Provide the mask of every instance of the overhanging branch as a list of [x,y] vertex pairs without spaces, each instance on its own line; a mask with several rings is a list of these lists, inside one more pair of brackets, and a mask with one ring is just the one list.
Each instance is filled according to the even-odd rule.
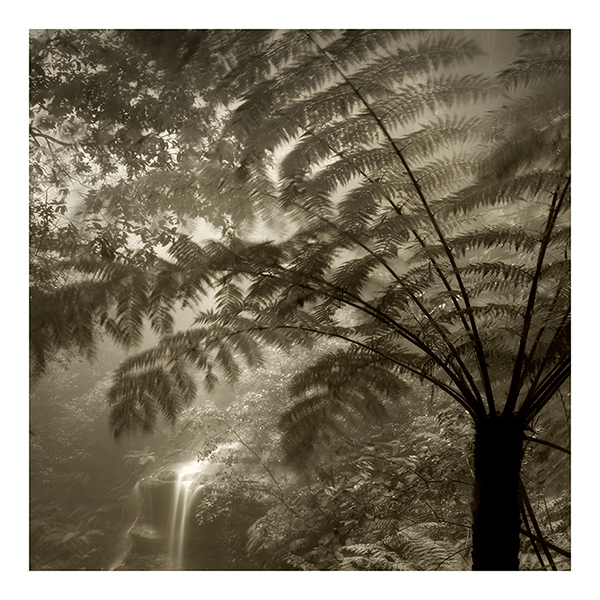
[[35,127],[30,127],[30,134],[35,138],[40,137],[46,140],[65,146],[69,147],[73,146],[73,143],[65,142],[54,137],[44,133]]

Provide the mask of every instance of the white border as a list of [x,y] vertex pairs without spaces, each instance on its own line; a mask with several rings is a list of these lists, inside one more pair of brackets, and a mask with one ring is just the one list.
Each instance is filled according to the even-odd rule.
[[[598,316],[597,258],[593,244],[598,238],[598,186],[594,178],[598,170],[597,77],[597,28],[591,7],[586,10],[583,1],[560,5],[549,3],[514,1],[486,5],[479,2],[422,2],[410,10],[405,2],[319,2],[312,0],[295,3],[271,2],[230,2],[217,8],[199,2],[137,3],[110,0],[85,6],[84,2],[29,2],[5,9],[5,30],[2,37],[3,76],[2,113],[4,120],[2,150],[4,222],[2,253],[4,259],[2,364],[4,374],[2,455],[4,466],[2,501],[5,526],[0,561],[5,582],[3,588],[22,597],[55,594],[63,598],[120,598],[133,594],[152,599],[179,596],[274,598],[376,598],[389,595],[447,599],[524,597],[551,592],[550,598],[585,595],[598,586],[586,579],[597,569],[596,466],[594,440],[598,426],[599,385],[592,376],[597,372]],[[573,444],[574,552],[572,573],[534,573],[345,573],[219,572],[168,573],[28,572],[28,514],[27,287],[27,144],[25,132],[27,93],[27,29],[53,26],[73,28],[231,28],[310,27],[487,29],[564,28],[573,29],[573,142],[575,207],[574,214],[574,291]]]

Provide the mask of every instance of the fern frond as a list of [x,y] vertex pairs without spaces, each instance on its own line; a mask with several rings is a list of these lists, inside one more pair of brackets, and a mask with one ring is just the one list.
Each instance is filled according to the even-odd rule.
[[438,156],[440,152],[463,147],[467,144],[485,141],[486,134],[480,117],[468,118],[464,116],[455,115],[453,116],[438,116],[430,122],[422,126],[417,130],[400,137],[393,138],[396,145],[411,163],[419,163],[429,160],[431,156]]
[[357,351],[340,351],[324,355],[310,367],[294,377],[288,391],[296,401],[295,406],[281,417],[280,424],[284,432],[283,443],[289,459],[295,462],[303,462],[314,452],[318,441],[324,434],[340,439],[355,428],[361,428],[367,419],[381,420],[387,415],[386,402],[396,402],[410,388],[399,378],[396,370]]
[[[408,78],[415,78],[449,62],[459,63],[476,55],[479,51],[470,40],[456,41],[447,36],[432,40],[425,40],[413,48],[403,44],[392,35],[387,34],[388,41],[396,44],[389,57],[378,56],[364,47],[353,45],[362,39],[364,43],[369,36],[364,33],[352,37],[352,42],[343,47],[342,37],[351,35],[346,31],[340,39],[329,47],[320,48],[313,46],[315,54],[305,53],[303,62],[281,71],[272,79],[256,86],[255,91],[236,111],[232,124],[237,128],[232,131],[238,139],[243,139],[249,152],[259,152],[263,149],[273,150],[282,144],[292,140],[314,124],[327,123],[339,115],[350,117],[355,109],[361,105],[355,93],[348,86],[348,81],[370,99],[397,95],[399,91],[388,88]],[[351,74],[349,80],[340,81],[338,68],[345,64],[355,62],[360,55],[364,61],[367,57],[373,66]],[[407,37],[405,32],[394,32],[398,38]],[[312,33],[305,32],[306,39],[313,39]],[[274,120],[265,119],[268,114],[276,115]],[[288,99],[295,101],[288,107]],[[335,50],[339,46],[342,52]],[[374,69],[378,77],[373,76]]]
[[[220,105],[227,106],[235,101],[256,84],[271,76],[273,69],[277,69],[290,62],[297,53],[303,53],[309,43],[304,36],[295,31],[287,31],[277,40],[272,40],[274,32],[255,32],[251,30],[247,30],[232,39],[237,47],[227,48],[239,61],[222,80],[217,86],[215,92],[208,97]],[[228,43],[231,44],[231,38]]]
[[[494,249],[501,247],[507,247],[518,252],[534,253],[539,245],[538,239],[517,228],[503,227],[496,227],[473,233],[468,233],[449,240],[453,251],[459,256],[464,256],[469,250]],[[426,247],[415,252],[415,258],[419,259],[430,258],[443,258],[446,250],[440,245]]]
[[532,282],[533,274],[530,269],[512,263],[499,262],[471,263],[461,268],[461,272],[471,277],[471,281],[480,281],[501,280],[512,283],[518,287],[523,287],[528,285]]
[[315,169],[317,165],[325,164],[331,157],[340,152],[344,153],[349,149],[357,147],[357,140],[360,140],[360,147],[378,142],[380,133],[376,123],[366,115],[358,114],[318,130],[306,128],[294,146],[281,162],[280,167],[280,176],[282,180],[296,180],[304,177]]
[[549,199],[552,192],[564,179],[563,175],[554,171],[537,170],[512,177],[509,181],[505,182],[496,176],[489,177],[434,204],[434,209],[437,217],[441,220],[455,216],[468,215],[478,210],[482,210],[497,206],[526,201],[530,201],[539,194]]
[[181,411],[182,406],[193,401],[196,394],[196,386],[193,379],[186,371],[185,365],[179,361],[175,361],[165,368],[154,368],[138,372],[118,373],[109,392],[109,402],[111,406],[109,422],[114,435],[117,439],[125,432],[140,428],[145,431],[151,431],[155,425],[159,412],[163,414],[168,421],[172,423]]
[[371,275],[381,268],[381,262],[377,255],[368,254],[365,256],[344,262],[338,268],[332,275],[331,281],[336,286],[342,290],[354,294],[359,295],[362,289],[366,286]]
[[244,303],[244,291],[240,285],[236,285],[232,279],[227,276],[227,281],[223,281],[219,286],[215,295],[215,298],[217,309],[226,313],[233,313],[243,311]]
[[515,88],[521,85],[526,86],[539,83],[546,83],[561,78],[568,79],[570,75],[570,30],[539,30],[525,32],[519,35],[519,40],[522,51],[520,58],[516,60],[500,74],[500,79],[504,81],[506,85]]
[[425,83],[403,86],[402,90],[392,99],[379,101],[373,104],[373,109],[386,127],[391,131],[407,126],[421,118],[428,113],[433,113],[437,110],[460,106],[469,103],[484,101],[494,93],[493,88],[485,84],[485,79],[474,74],[440,79],[432,78]]

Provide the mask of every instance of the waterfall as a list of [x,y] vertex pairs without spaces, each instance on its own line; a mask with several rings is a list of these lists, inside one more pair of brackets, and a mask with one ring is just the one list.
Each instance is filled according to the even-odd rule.
[[214,464],[214,458],[231,450],[239,448],[239,443],[229,443],[220,446],[203,461],[194,460],[179,464],[174,470],[177,474],[177,478],[173,493],[169,526],[168,547],[168,557],[167,566],[169,570],[182,570],[184,566],[184,552],[188,522],[190,518],[189,510],[193,505],[193,499],[204,484],[200,483],[201,474]]
[[167,565],[170,570],[183,570],[183,556],[187,525],[191,503],[197,491],[203,486],[197,483],[197,478],[204,469],[207,463],[185,463],[178,471],[177,478],[173,493],[169,531],[168,560]]

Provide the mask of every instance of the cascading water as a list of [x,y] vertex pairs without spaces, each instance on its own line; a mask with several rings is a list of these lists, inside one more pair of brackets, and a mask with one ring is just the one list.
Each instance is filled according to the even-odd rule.
[[189,462],[179,468],[173,495],[169,531],[168,559],[167,563],[169,570],[180,570],[184,568],[183,558],[189,512],[192,501],[197,492],[204,486],[196,480],[206,467],[208,463]]
[[171,570],[184,570],[184,553],[190,517],[190,509],[193,505],[193,501],[196,495],[205,485],[200,481],[207,471],[214,471],[215,457],[239,447],[237,443],[220,445],[205,461],[189,461],[176,466],[174,470],[177,474],[177,478],[173,492],[168,539],[168,553],[167,568]]

